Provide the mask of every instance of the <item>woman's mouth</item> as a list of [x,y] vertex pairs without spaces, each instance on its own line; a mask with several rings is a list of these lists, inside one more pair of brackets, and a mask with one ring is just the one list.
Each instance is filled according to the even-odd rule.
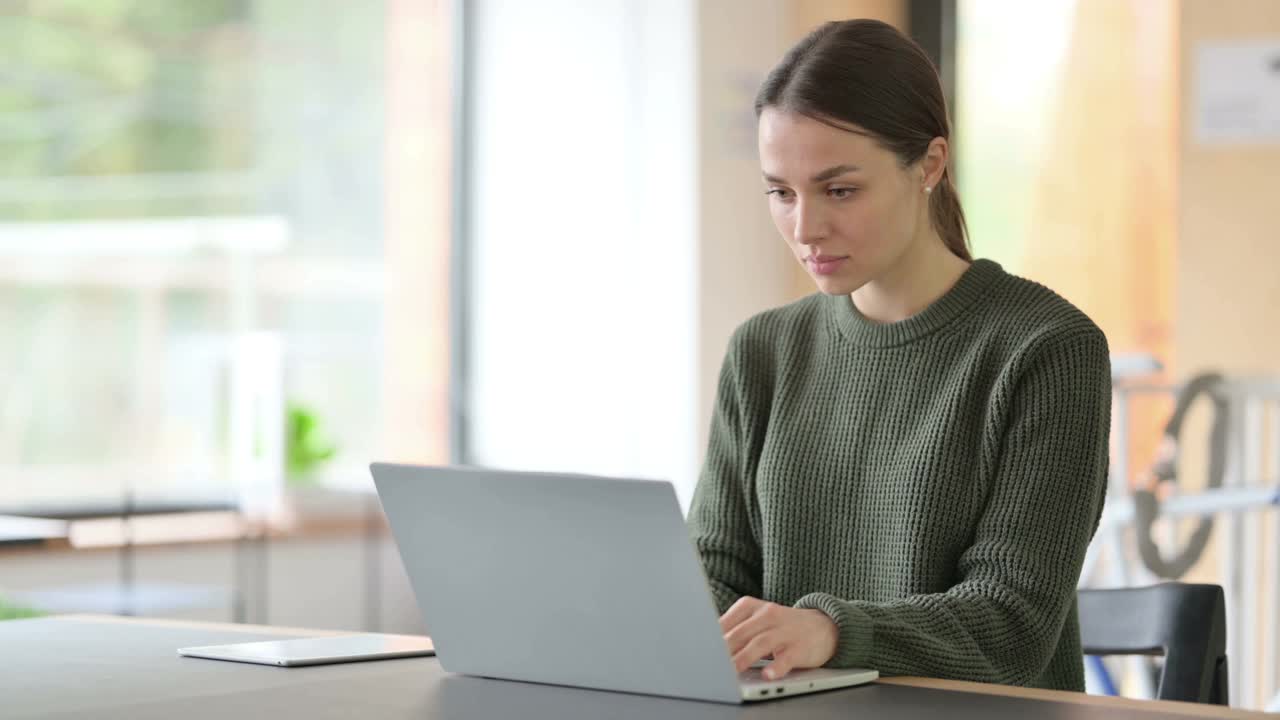
[[804,258],[804,261],[816,275],[828,275],[836,272],[849,256],[819,255],[811,255]]

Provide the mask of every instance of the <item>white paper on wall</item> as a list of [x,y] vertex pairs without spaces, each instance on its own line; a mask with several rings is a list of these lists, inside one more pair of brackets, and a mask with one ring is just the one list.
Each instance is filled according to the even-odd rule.
[[1280,143],[1280,38],[1259,41],[1208,43],[1198,46],[1195,57],[1195,140],[1203,144],[1261,144]]

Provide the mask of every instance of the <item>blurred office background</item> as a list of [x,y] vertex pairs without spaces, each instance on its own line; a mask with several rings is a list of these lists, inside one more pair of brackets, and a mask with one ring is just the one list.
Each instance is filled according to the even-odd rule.
[[791,43],[824,20],[876,16],[912,33],[938,61],[954,117],[955,170],[976,253],[1058,290],[1103,327],[1118,361],[1111,506],[1081,583],[1092,586],[1149,584],[1164,577],[1140,559],[1124,504],[1152,467],[1179,385],[1201,372],[1221,372],[1230,417],[1224,478],[1209,477],[1211,402],[1197,402],[1182,432],[1178,513],[1166,513],[1152,532],[1172,556],[1202,516],[1218,518],[1208,546],[1180,579],[1226,585],[1231,608],[1232,704],[1262,708],[1280,691],[1280,544],[1275,513],[1280,467],[1280,251],[1275,212],[1280,138],[1280,4],[1267,0],[458,0],[0,0],[0,528],[0,614],[98,612],[401,632],[424,630],[367,477],[371,460],[466,464],[671,479],[686,507],[698,473],[718,366],[731,330],[750,315],[814,291],[772,228],[759,185],[752,100],[759,81]]

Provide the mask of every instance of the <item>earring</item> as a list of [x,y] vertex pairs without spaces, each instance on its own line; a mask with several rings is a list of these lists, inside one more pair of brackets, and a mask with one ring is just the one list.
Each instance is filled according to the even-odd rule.
[[924,192],[927,194],[931,194],[932,189],[929,185],[924,188]]

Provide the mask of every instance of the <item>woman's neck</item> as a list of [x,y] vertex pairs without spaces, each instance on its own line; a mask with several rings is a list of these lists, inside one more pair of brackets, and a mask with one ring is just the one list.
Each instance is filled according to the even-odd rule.
[[971,264],[950,252],[935,232],[922,239],[882,275],[853,292],[851,297],[860,314],[874,322],[884,324],[902,321],[922,311],[952,288]]

